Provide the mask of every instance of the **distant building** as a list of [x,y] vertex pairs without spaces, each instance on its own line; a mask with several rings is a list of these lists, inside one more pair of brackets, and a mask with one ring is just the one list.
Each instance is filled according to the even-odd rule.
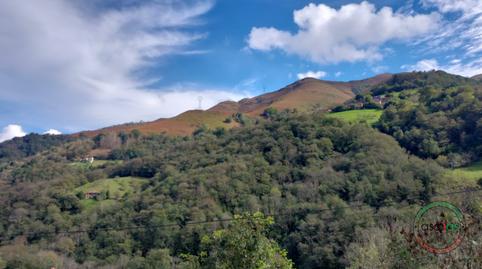
[[364,102],[357,101],[356,103],[355,101],[354,108],[357,109],[362,109],[364,106]]
[[81,161],[83,162],[92,164],[94,161],[94,157],[85,157],[87,158],[83,158]]
[[99,194],[100,196],[100,192],[90,191],[88,193],[87,191],[84,195],[86,199],[95,199]]
[[381,96],[374,96],[373,98],[374,102],[380,105],[383,105],[390,99],[384,95],[379,95]]

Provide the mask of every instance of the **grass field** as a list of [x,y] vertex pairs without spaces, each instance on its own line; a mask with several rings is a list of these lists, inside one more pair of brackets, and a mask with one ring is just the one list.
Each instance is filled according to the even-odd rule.
[[[480,188],[479,179],[482,179],[482,161],[480,161],[470,165],[470,166],[449,170],[445,174],[445,176],[442,180],[441,184],[442,192],[464,189],[473,188]],[[480,212],[482,212],[482,201],[479,205]]]
[[469,166],[455,169],[450,171],[450,175],[454,177],[454,178],[461,179],[477,181],[477,180],[482,179],[482,161],[479,161]]
[[[476,188],[479,187],[478,182],[482,177],[482,160],[469,166],[460,168],[452,169],[447,169],[442,178],[439,184],[440,184],[439,188],[444,191],[450,191],[456,189]],[[482,203],[481,208],[482,210]]]
[[369,124],[373,124],[377,122],[381,116],[382,114],[382,110],[370,109],[366,109],[362,110],[352,110],[340,112],[331,113],[327,114],[328,117],[332,117],[340,119],[350,123],[358,123],[365,122]]
[[100,207],[105,207],[103,208],[109,207],[116,204],[118,202],[115,200],[105,200],[99,201],[91,199],[85,199],[80,201],[82,211],[88,214],[92,213],[93,210]]
[[75,193],[82,192],[84,193],[89,192],[109,192],[111,198],[116,199],[121,198],[124,194],[128,193],[132,193],[140,189],[142,185],[148,182],[148,180],[139,178],[129,177],[118,177],[120,178],[103,179],[92,182],[79,187],[74,190]]

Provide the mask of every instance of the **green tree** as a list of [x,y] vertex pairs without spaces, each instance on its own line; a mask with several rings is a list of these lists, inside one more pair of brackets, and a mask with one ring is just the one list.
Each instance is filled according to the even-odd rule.
[[202,268],[241,268],[252,269],[257,268],[261,269],[276,268],[293,268],[293,264],[287,257],[287,252],[279,247],[275,241],[266,237],[267,228],[273,223],[273,219],[260,213],[256,213],[252,215],[247,214],[240,216],[235,216],[236,220],[227,229],[217,230],[212,235],[203,237],[201,243],[201,264]]
[[268,119],[268,118],[272,118],[278,114],[278,110],[276,108],[270,107],[266,109],[265,109],[263,113],[262,112],[262,116]]

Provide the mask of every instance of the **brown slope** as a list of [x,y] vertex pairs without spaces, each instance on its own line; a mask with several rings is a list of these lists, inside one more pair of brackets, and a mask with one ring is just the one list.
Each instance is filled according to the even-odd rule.
[[326,81],[326,82],[331,84],[336,87],[340,87],[344,89],[348,88],[355,94],[365,93],[369,91],[371,88],[375,86],[386,82],[393,77],[393,74],[384,73],[386,74],[381,74],[367,79],[361,80],[356,80],[345,82],[330,81]]
[[238,102],[232,101],[224,101],[214,106],[207,110],[209,111],[222,113],[228,115],[230,115],[236,113],[240,111],[240,105]]
[[204,125],[210,128],[223,127],[230,128],[238,125],[234,122],[230,123],[223,123],[226,118],[235,113],[244,113],[250,116],[258,116],[267,108],[272,107],[279,110],[290,109],[296,109],[300,111],[309,111],[315,109],[322,110],[326,110],[332,107],[343,103],[353,97],[356,90],[362,91],[362,89],[371,87],[389,79],[391,75],[385,74],[364,80],[352,81],[347,82],[325,81],[312,78],[306,78],[295,82],[277,91],[261,95],[256,97],[244,99],[238,102],[230,101],[222,102],[211,108],[205,111],[199,110],[193,110],[185,112],[175,117],[166,119],[159,119],[154,121],[131,124],[118,125],[97,130],[82,132],[83,135],[94,136],[101,133],[116,132],[124,131],[129,132],[136,129],[144,133],[160,133],[164,132],[171,135],[190,135],[198,127]]
[[179,135],[183,136],[192,134],[194,130],[204,125],[212,129],[219,127],[230,128],[237,126],[236,122],[226,123],[224,121],[229,115],[224,113],[213,111],[191,110],[180,114],[172,118],[160,119],[154,121],[120,125],[105,128],[97,130],[81,132],[81,134],[89,137],[95,136],[101,133],[120,132],[130,132],[134,130],[138,130],[142,133],[146,134],[163,133],[176,136]]
[[352,98],[353,94],[348,87],[339,87],[318,79],[307,78],[297,81],[278,91],[266,94],[256,97],[248,99],[244,99],[239,102],[240,106],[240,112],[253,116],[259,115],[270,106],[279,110],[288,109],[296,109],[300,111],[308,111],[312,109],[316,106],[322,109],[327,109],[331,107],[342,103]]

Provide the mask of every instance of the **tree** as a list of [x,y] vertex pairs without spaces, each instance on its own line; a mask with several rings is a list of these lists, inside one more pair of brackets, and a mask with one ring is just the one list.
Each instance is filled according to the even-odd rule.
[[137,129],[135,129],[131,131],[130,135],[136,140],[141,136],[141,132]]
[[201,268],[241,268],[252,269],[257,268],[261,269],[276,268],[293,268],[293,264],[287,257],[287,252],[279,247],[276,242],[266,237],[267,228],[273,223],[273,219],[260,213],[256,213],[252,215],[246,214],[239,216],[235,216],[236,220],[227,229],[217,230],[212,235],[203,237],[201,243]]
[[272,118],[278,114],[278,112],[276,108],[270,107],[266,109],[265,109],[263,113],[262,114],[263,117],[268,118],[266,119]]

